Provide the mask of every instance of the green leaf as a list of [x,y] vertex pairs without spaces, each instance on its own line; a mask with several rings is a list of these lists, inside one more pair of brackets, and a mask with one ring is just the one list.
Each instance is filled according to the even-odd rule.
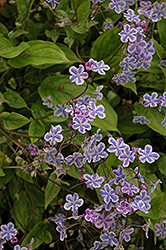
[[160,39],[163,47],[166,49],[166,22],[163,18],[161,21],[157,22],[157,27],[159,34]]
[[8,34],[8,30],[5,25],[4,26],[1,22],[0,24],[0,33],[4,34],[2,35],[7,35]]
[[137,88],[135,83],[133,82],[127,82],[127,83],[123,85],[123,87],[131,89],[137,96]]
[[129,109],[125,104],[125,106],[121,106],[116,110],[118,114],[118,128],[122,134],[137,134],[145,132],[148,129],[146,125],[142,125],[135,123],[132,122],[133,118],[133,112],[132,114],[133,109],[132,105]]
[[[11,182],[9,181],[13,178],[14,172],[14,171],[10,169],[4,169],[3,171],[5,175],[1,175],[0,180],[0,189],[1,189],[9,182]],[[0,156],[2,153],[3,152],[0,152]]]
[[33,182],[32,178],[30,174],[27,170],[28,169],[17,169],[16,172],[17,175],[28,182],[33,183]]
[[45,192],[45,210],[47,207],[51,202],[52,201],[56,198],[61,189],[62,188],[57,185],[56,184],[56,179],[57,179],[56,175],[51,175],[50,174],[49,179],[53,181],[49,181],[48,179],[47,187],[46,185]]
[[5,100],[9,101],[7,102],[9,106],[17,109],[23,108],[27,108],[27,105],[23,98],[20,95],[20,94],[10,89],[8,89],[7,92],[4,93],[4,96]]
[[[68,175],[76,179],[79,179],[81,177],[79,171],[80,169],[75,166],[75,165],[71,165],[66,167],[64,167],[68,169],[67,172]],[[94,174],[93,170],[92,169],[87,162],[86,164],[85,162],[84,166],[83,166],[86,172],[86,173],[93,174]]]
[[38,222],[31,230],[26,236],[21,245],[21,246],[25,246],[29,244],[32,238],[34,238],[34,241],[32,245],[33,247],[33,249],[35,249],[41,245],[43,243],[45,239],[45,226],[44,222]]
[[[34,120],[32,119],[30,124],[29,127],[28,131],[28,135],[33,136],[39,137],[44,135],[45,131],[45,127],[44,126],[40,121],[36,120]],[[39,138],[31,138],[31,142],[33,143],[39,140],[37,139]]]
[[75,62],[81,63],[81,60],[77,57],[73,51],[63,44],[58,43],[58,45],[63,52],[64,52],[66,56],[69,60],[71,62],[73,63],[71,64],[77,63]]
[[89,21],[91,22],[86,21],[85,22],[81,22],[77,24],[71,26],[71,29],[77,33],[80,34],[84,34],[88,32],[90,28],[98,23],[99,22],[93,21]]
[[29,32],[24,30],[18,29],[16,31],[12,32],[11,31],[9,35],[10,39],[12,38],[16,38],[24,34],[28,34]]
[[20,43],[17,47],[12,46],[12,45],[8,39],[4,38],[2,34],[0,34],[0,56],[4,57],[5,58],[14,58],[16,57],[28,48],[29,48],[29,45],[28,44],[24,42]]
[[21,127],[30,122],[30,120],[24,116],[14,112],[10,113],[8,112],[4,112],[2,113],[1,114],[1,118],[2,116],[3,123],[6,129],[11,130],[13,130]]
[[154,43],[154,45],[155,51],[160,59],[162,59],[162,58],[164,51],[164,50],[160,44],[154,39],[152,39]]
[[162,153],[160,153],[160,157],[157,162],[158,169],[165,177],[166,175],[166,155]]
[[95,41],[92,46],[92,47],[91,51],[90,56],[96,60],[102,60],[107,57],[111,57],[118,49],[121,44],[120,39],[118,34],[119,30],[117,27],[114,28],[110,30],[107,30],[104,34],[99,36]]
[[34,181],[32,185],[29,181],[28,183],[26,182],[25,181],[25,186],[26,186],[32,198],[35,205],[39,207],[43,207],[44,209],[44,194],[40,189],[35,186],[34,185]]
[[165,128],[161,126],[161,121],[162,123],[163,119],[160,114],[161,113],[158,113],[155,109],[147,108],[146,108],[142,105],[138,105],[138,103],[134,103],[136,104],[134,105],[136,110],[137,115],[139,116],[143,114],[144,114],[144,115],[150,122],[150,124],[146,124],[146,126],[147,126],[153,130],[165,136],[166,136],[166,130]]
[[45,231],[44,237],[44,241],[43,239],[44,243],[48,244],[51,243],[52,239],[53,239],[51,233],[49,231]]
[[75,83],[71,83],[70,79],[69,81],[69,76],[65,75],[59,75],[55,76],[52,76],[48,77],[43,81],[41,85],[38,89],[39,94],[41,98],[51,95],[52,96],[54,105],[63,104],[67,102],[71,99],[78,95],[82,92],[85,87],[84,84],[80,86],[76,85]]
[[10,65],[11,66],[15,68],[20,68],[24,67],[28,65],[34,65],[39,66],[45,64],[57,64],[70,63],[70,62],[66,57],[63,51],[55,44],[51,42],[39,40],[33,40],[26,43],[29,45],[29,48],[24,52],[25,53],[20,55],[15,58],[9,60],[8,62]]
[[165,81],[165,85],[164,90],[166,90],[166,69],[160,66],[159,66],[161,69],[164,75]]
[[88,1],[84,3],[79,6],[77,10],[77,14],[79,22],[84,22],[88,19],[90,12],[90,2]]
[[25,18],[25,17],[27,14],[29,4],[29,0],[20,0],[16,2],[18,12],[21,19]]
[[58,31],[53,29],[54,30],[48,30],[48,28],[45,32],[45,35],[49,38],[51,38],[54,43],[56,42],[60,34]]
[[0,61],[0,73],[1,73],[9,69],[9,67],[7,65],[6,59],[5,61],[1,56]]

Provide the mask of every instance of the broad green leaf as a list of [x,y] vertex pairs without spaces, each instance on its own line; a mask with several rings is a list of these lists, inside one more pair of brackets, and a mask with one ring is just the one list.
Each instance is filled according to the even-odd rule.
[[4,34],[2,35],[7,35],[8,34],[8,30],[5,25],[4,26],[1,22],[0,24],[0,33]]
[[1,73],[9,69],[9,67],[7,65],[7,61],[5,60],[1,57],[0,60],[0,73]]
[[21,19],[25,18],[25,17],[27,14],[29,3],[29,1],[27,0],[20,0],[16,2],[18,12]]
[[162,123],[163,119],[160,114],[161,113],[158,113],[155,109],[147,108],[146,108],[142,105],[138,105],[138,103],[135,103],[135,107],[137,115],[139,116],[143,114],[144,114],[144,115],[150,122],[150,124],[146,124],[148,127],[162,135],[166,136],[166,130],[165,128],[161,126],[161,121]]
[[38,23],[33,22],[31,19],[29,19],[27,24],[27,28],[26,25],[26,23],[24,23],[23,28],[25,29],[26,26],[26,31],[29,33],[25,34],[29,41],[30,40],[36,40],[38,35],[39,30],[39,26]]
[[[40,121],[32,119],[30,124],[29,127],[28,131],[28,135],[33,136],[39,137],[44,135],[45,131],[45,127],[44,126]],[[31,138],[31,142],[33,143],[37,141],[39,139],[37,138]]]
[[10,113],[8,112],[4,112],[2,113],[1,114],[1,115],[5,128],[9,130],[13,130],[21,127],[30,122],[30,120],[24,116],[14,112]]
[[55,44],[51,42],[39,40],[34,40],[26,43],[27,44],[29,45],[29,48],[22,54],[8,61],[10,65],[11,66],[15,68],[20,68],[24,67],[28,65],[34,65],[39,66],[45,64],[57,64],[70,63],[70,62],[66,57],[63,51]]
[[32,198],[35,205],[39,207],[43,207],[44,209],[44,194],[40,189],[35,186],[34,187],[34,182],[32,185],[29,181],[28,184],[26,181],[25,185],[27,188]]
[[160,153],[160,157],[157,162],[158,169],[165,177],[166,175],[166,155],[162,153]]
[[41,245],[44,241],[45,234],[44,229],[45,231],[44,226],[45,226],[44,222],[38,222],[31,230],[26,236],[23,241],[22,244],[22,246],[28,245],[33,237],[34,239],[34,241],[32,245],[33,247],[33,249],[35,249]]
[[51,38],[53,42],[56,42],[60,34],[59,31],[52,29],[54,30],[48,30],[48,28],[45,32],[45,35],[49,38]]
[[165,81],[165,85],[164,90],[166,90],[166,69],[160,66],[159,66],[161,69],[164,75]]
[[16,172],[17,175],[28,182],[33,183],[33,180],[29,172],[25,169],[17,169]]
[[8,90],[8,91],[4,93],[4,96],[5,100],[9,101],[7,102],[9,106],[17,109],[26,108],[27,108],[27,105],[23,98],[20,95],[20,94],[15,91],[11,90]]
[[50,174],[49,179],[53,181],[49,181],[48,179],[47,187],[46,185],[45,192],[45,210],[47,207],[51,202],[52,201],[56,198],[61,189],[62,188],[57,185],[56,184],[56,179],[57,179],[56,175],[51,175]]
[[120,39],[118,34],[119,30],[117,27],[114,28],[110,30],[107,30],[104,34],[99,36],[95,41],[92,46],[92,47],[91,51],[90,56],[96,60],[102,60],[107,57],[111,57],[118,49],[121,44]]
[[29,32],[24,30],[18,29],[16,31],[12,32],[10,32],[9,37],[12,38],[16,38],[24,34],[28,34]]
[[41,85],[38,89],[39,94],[41,98],[44,97],[46,97],[50,95],[52,96],[54,103],[54,105],[63,104],[67,102],[71,99],[75,97],[81,93],[84,89],[85,88],[85,84],[79,86],[74,83],[71,83],[70,79],[69,81],[69,76],[65,75],[58,75],[56,76],[52,76],[48,77],[43,81]]
[[133,82],[128,82],[122,86],[129,89],[131,89],[137,96],[137,88],[135,83]]
[[[67,172],[68,175],[76,179],[79,179],[81,177],[79,171],[80,169],[75,166],[75,165],[71,165],[66,167],[64,167],[68,169]],[[84,170],[85,168],[86,173],[93,174],[94,174],[93,170],[92,169],[89,165],[90,164],[86,163],[83,165]]]
[[145,132],[148,129],[146,125],[142,125],[135,123],[132,122],[133,118],[133,114],[132,113],[133,109],[132,105],[129,109],[126,104],[125,106],[121,106],[116,110],[118,115],[118,128],[122,134],[137,134]]
[[44,234],[44,241],[43,239],[44,243],[48,244],[51,243],[51,242],[53,238],[50,232],[49,231],[45,231]]
[[90,12],[90,2],[88,1],[84,3],[79,6],[77,10],[77,14],[79,22],[84,22],[88,19]]
[[109,103],[110,103],[112,107],[116,107],[120,101],[121,99],[120,98],[114,91],[110,90],[107,95],[107,99]]
[[163,47],[159,44],[156,40],[152,39],[154,43],[154,45],[155,51],[160,59],[162,59],[162,58],[164,51]]
[[166,22],[163,18],[161,21],[157,22],[157,27],[159,34],[160,40],[162,45],[166,50]]
[[[0,189],[1,189],[9,182],[11,182],[9,181],[13,178],[14,172],[14,171],[10,169],[5,169],[4,168],[3,173],[5,173],[5,175],[1,175],[0,178]],[[1,152],[0,152],[1,155],[3,153]]]
[[63,52],[64,52],[66,56],[69,60],[73,64],[77,62],[81,63],[81,60],[77,57],[73,51],[63,44],[58,43],[58,45]]
[[8,39],[4,38],[2,34],[0,34],[0,56],[1,56],[5,58],[14,58],[16,57],[28,48],[29,48],[29,45],[27,43],[23,42],[21,43],[17,46],[16,47],[12,46],[12,45]]
[[99,22],[93,21],[89,21],[91,22],[86,21],[85,22],[81,22],[77,24],[71,26],[71,29],[77,33],[80,34],[84,34],[88,32],[90,28],[98,23]]

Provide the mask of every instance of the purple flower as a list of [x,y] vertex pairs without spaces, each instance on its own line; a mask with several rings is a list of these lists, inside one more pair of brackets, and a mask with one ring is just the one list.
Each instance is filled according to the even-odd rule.
[[47,132],[44,137],[44,138],[46,141],[50,141],[50,143],[53,147],[56,143],[57,142],[61,142],[63,139],[63,135],[59,134],[62,132],[62,127],[59,125],[55,126],[55,128],[52,124],[51,127],[50,132]]
[[133,22],[132,21],[136,22],[140,21],[139,16],[140,15],[135,15],[134,11],[131,9],[129,9],[126,11],[127,13],[128,14],[124,13],[123,15],[129,22]]
[[137,72],[133,72],[129,70],[130,71],[123,71],[122,73],[124,77],[125,81],[125,83],[130,82],[128,81],[132,82],[136,82],[136,78],[134,77],[136,73]]
[[65,111],[66,107],[66,104],[62,104],[61,106],[60,104],[58,105],[53,106],[57,109],[54,111],[54,116],[62,116],[64,118],[68,117],[68,113]]
[[134,200],[135,201],[131,203],[131,207],[132,206],[134,210],[138,210],[137,209],[144,212],[144,213],[148,213],[151,206],[149,203],[151,200],[151,198],[148,194],[147,196],[147,191],[145,190],[141,190],[140,192],[140,196],[136,196]]
[[58,226],[57,225],[56,229],[60,234],[60,240],[63,241],[64,241],[65,238],[67,238],[67,236],[65,228],[63,224],[59,223],[57,224]]
[[126,182],[125,180],[122,184],[122,188],[121,189],[122,193],[125,193],[128,194],[130,197],[135,196],[133,195],[139,192],[139,188],[134,185],[134,184]]
[[111,214],[109,214],[105,211],[104,210],[102,214],[98,214],[98,218],[96,219],[95,226],[98,228],[102,228],[102,226],[104,230],[107,229],[114,227],[115,227],[115,222],[114,218],[112,218]]
[[139,54],[144,51],[145,45],[146,47],[146,42],[144,41],[142,36],[139,34],[136,36],[136,40],[132,43],[129,43],[129,45],[127,49],[129,53],[137,52]]
[[10,221],[7,225],[3,224],[2,226],[1,224],[0,238],[4,239],[8,241],[12,239],[11,238],[17,234],[17,230],[14,228],[14,224],[11,222]]
[[80,199],[79,200],[79,195],[76,193],[74,193],[73,196],[70,194],[69,193],[66,197],[66,201],[67,201],[64,205],[64,209],[66,210],[70,210],[74,212],[78,210],[78,207],[82,206],[84,202],[82,198]]
[[19,242],[18,241],[17,237],[13,236],[10,241],[11,241],[12,244]]
[[70,155],[65,158],[66,164],[69,165],[75,164],[76,167],[81,168],[83,164],[82,161],[84,157],[81,153],[75,152],[74,151],[73,155]]
[[115,190],[111,188],[109,184],[105,184],[101,190],[100,191],[101,196],[104,197],[104,202],[108,204],[110,201],[115,202],[117,202],[119,199],[118,195],[117,195]]
[[57,0],[46,0],[49,4],[51,1],[52,5],[52,8],[55,9],[56,5],[56,4],[60,4],[61,3]]
[[148,106],[152,107],[156,107],[160,101],[159,100],[157,97],[158,97],[158,94],[155,92],[154,91],[151,95],[150,97],[150,95],[146,93],[143,97],[144,104],[142,104],[146,107],[150,107]]
[[42,98],[43,104],[44,106],[45,104],[48,108],[52,108],[53,106],[53,98],[49,95],[48,97],[44,97]]
[[83,134],[87,131],[85,130],[91,130],[91,125],[89,124],[87,119],[85,118],[81,118],[81,119],[77,117],[75,117],[74,116],[73,121],[74,125],[73,123],[72,127],[75,131],[76,130],[78,129],[79,132]]
[[122,149],[123,151],[127,146],[128,145],[124,143],[123,139],[120,138],[116,140],[112,137],[111,136],[108,140],[108,143],[112,145],[106,150],[111,153],[112,153],[114,152],[116,156],[118,156],[122,153]]
[[166,114],[165,116],[162,122],[161,121],[161,126],[165,127],[166,130]]
[[87,210],[86,208],[86,212],[85,210],[86,214],[85,217],[84,217],[86,221],[90,221],[91,223],[95,224],[97,217],[98,219],[99,214],[97,214],[95,210],[91,210],[88,208]]
[[125,215],[132,212],[132,208],[129,203],[124,200],[120,202],[120,203],[116,208],[116,210],[122,214],[123,215]]
[[38,155],[39,151],[39,149],[35,144],[31,143],[30,145],[29,143],[28,149],[31,155]]
[[124,67],[124,69],[123,70],[127,72],[130,71],[131,68],[132,70],[135,69],[136,65],[136,61],[135,57],[125,57],[121,63],[120,64],[119,63],[120,67]]
[[79,65],[79,66],[78,70],[75,66],[70,67],[69,72],[69,73],[73,75],[68,78],[72,81],[70,82],[74,82],[78,85],[82,85],[84,83],[84,79],[87,79],[89,75],[88,74],[87,72],[84,72],[84,67],[83,65]]
[[119,160],[123,161],[123,167],[128,167],[130,162],[134,162],[135,158],[135,150],[134,148],[131,152],[129,147],[130,146],[126,147],[125,146],[124,153],[121,153],[118,157]]
[[161,60],[158,64],[159,66],[165,69],[166,69],[166,60]]
[[166,238],[166,228],[164,223],[163,222],[159,223],[161,224],[157,223],[154,225],[156,235],[157,235],[159,238],[160,234],[162,239]]
[[26,247],[22,247],[19,245],[15,245],[13,250],[28,250],[28,248]]
[[93,188],[98,189],[100,188],[103,183],[105,179],[105,177],[101,176],[99,176],[96,172],[94,175],[84,174],[83,176],[85,180],[87,180],[86,184],[88,188],[89,188],[89,187],[93,189]]
[[93,150],[94,152],[92,154],[93,162],[98,162],[101,158],[105,158],[109,155],[104,151],[105,147],[105,144],[102,142],[100,142],[97,146],[93,146]]
[[149,1],[141,1],[140,4],[141,7],[138,9],[138,13],[141,15],[142,14],[146,16],[147,14],[147,10],[151,9],[152,5],[153,4]]
[[104,114],[105,109],[103,105],[98,105],[97,107],[94,101],[90,101],[88,107],[88,109],[89,113],[88,113],[91,118],[95,119],[97,115],[100,119],[104,119],[106,117],[105,112]]
[[130,233],[131,235],[134,231],[134,228],[127,227],[127,228],[120,232],[120,241],[122,244],[123,239],[127,242],[129,242],[131,240]]
[[164,2],[161,3],[161,5],[157,2],[156,2],[153,4],[154,8],[153,6],[152,10],[146,12],[150,15],[149,17],[153,22],[157,22],[161,20],[163,16],[164,20],[166,17],[166,3]]
[[104,235],[103,233],[100,237],[101,240],[107,243],[107,245],[114,246],[112,245],[118,246],[118,242],[116,238],[115,237],[115,233],[111,231],[111,232],[106,231],[108,230],[104,230]]
[[139,160],[143,163],[147,162],[146,161],[151,164],[152,163],[160,157],[160,155],[158,153],[154,152],[152,152],[152,146],[148,144],[144,147],[146,148],[143,150],[139,148],[138,152],[141,156],[140,155]]
[[126,177],[126,173],[123,172],[123,167],[119,165],[118,168],[118,169],[112,171],[113,174],[117,176],[114,178],[114,184],[118,185],[118,184],[123,182],[124,181]]
[[115,75],[112,79],[114,81],[115,81],[118,86],[121,84],[122,85],[126,84],[127,82],[126,77],[124,73],[119,73]]
[[145,116],[134,116],[133,123],[147,124],[145,123],[150,124],[150,121],[148,119],[147,120]]
[[159,96],[159,99],[161,103],[160,105],[164,107],[166,107],[166,91],[165,93],[164,91],[163,96]]
[[155,50],[153,46],[154,44],[153,40],[149,40],[146,45],[143,51],[143,56],[144,54],[147,55],[151,56],[155,54]]
[[115,7],[115,12],[119,14],[120,13],[124,11],[126,7],[126,5],[125,1],[121,0],[111,0],[110,4],[109,2],[109,7],[110,9],[114,9]]
[[102,60],[98,62],[91,58],[91,59],[88,61],[92,63],[92,67],[91,65],[92,71],[97,72],[101,75],[105,75],[106,74],[105,71],[107,71],[111,68],[107,65],[103,63],[105,62]]
[[144,53],[142,53],[140,59],[137,61],[136,68],[139,69],[142,67],[142,68],[147,69],[150,67],[150,63],[152,60],[152,55],[147,55]]
[[119,33],[117,33],[121,36],[120,40],[124,43],[130,41],[130,42],[134,42],[136,40],[136,36],[135,35],[137,34],[137,30],[135,28],[131,28],[131,27],[129,24],[125,24],[123,27],[124,30]]

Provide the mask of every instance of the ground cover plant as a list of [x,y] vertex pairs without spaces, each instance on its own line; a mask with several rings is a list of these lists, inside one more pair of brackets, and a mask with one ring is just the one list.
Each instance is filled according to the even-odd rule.
[[126,250],[166,249],[166,114],[166,1],[106,0],[39,0],[0,0],[0,171],[0,249],[28,250],[26,249],[88,249],[92,250],[103,249]]

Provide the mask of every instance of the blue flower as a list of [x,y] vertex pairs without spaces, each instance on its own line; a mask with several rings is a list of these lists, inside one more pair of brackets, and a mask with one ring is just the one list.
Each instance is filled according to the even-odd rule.
[[124,143],[123,139],[120,138],[118,139],[117,140],[112,137],[111,136],[108,140],[108,143],[112,145],[106,150],[111,153],[112,153],[114,152],[116,156],[119,156],[122,152],[127,146],[128,145]]
[[151,201],[151,198],[148,194],[147,196],[147,191],[145,190],[141,190],[140,195],[141,196],[136,196],[134,200],[135,201],[131,203],[131,207],[132,206],[134,210],[139,210],[145,213],[146,213],[150,212],[148,211],[151,207],[152,206],[148,203]]
[[158,184],[162,183],[162,182],[159,178],[156,182],[151,184],[152,186],[150,190],[147,192],[150,194],[152,194],[156,188]]
[[166,238],[166,228],[164,223],[163,222],[159,223],[161,224],[157,223],[154,225],[156,235],[157,235],[159,238],[160,234],[162,239]]
[[84,72],[84,67],[83,65],[79,65],[79,66],[78,70],[75,66],[70,67],[69,72],[73,75],[68,78],[72,81],[70,82],[74,82],[78,85],[82,85],[84,83],[84,79],[87,79],[89,75],[88,74],[87,72]]
[[88,115],[92,118],[95,119],[97,115],[100,119],[104,119],[106,117],[105,112],[104,114],[105,109],[103,105],[98,105],[97,107],[94,101],[90,101],[88,107],[88,111],[89,111]]
[[145,116],[134,116],[133,123],[147,124],[145,123],[150,124],[150,121],[148,119],[147,120]]
[[58,104],[60,105],[55,105],[53,106],[57,109],[54,111],[54,116],[62,116],[64,118],[68,117],[68,113],[65,111],[66,107],[66,104],[61,104],[63,105]]
[[134,148],[131,152],[129,147],[130,146],[126,147],[125,146],[124,153],[121,153],[118,157],[119,160],[123,161],[123,167],[128,167],[130,162],[134,162],[135,158],[135,150]]
[[108,245],[103,242],[96,241],[95,240],[94,245],[91,249],[90,247],[90,250],[97,250],[102,249],[106,246]]
[[61,3],[57,0],[46,0],[49,4],[51,1],[52,5],[52,8],[55,9],[56,5],[56,4],[60,4]]
[[115,228],[115,219],[111,217],[113,216],[105,211],[104,210],[102,214],[97,214],[99,215],[97,219],[96,220],[95,225],[97,228],[101,228],[103,227],[104,231],[106,228],[106,230],[110,228],[111,226],[111,229]]
[[101,196],[104,197],[104,202],[108,204],[110,201],[115,202],[117,202],[119,199],[118,195],[117,195],[115,190],[111,188],[109,184],[105,184],[101,190],[100,191]]
[[14,250],[28,250],[28,248],[26,247],[21,247],[21,246],[17,244],[17,245],[14,246]]
[[146,233],[145,232],[146,238],[149,238],[148,235],[149,228],[151,224],[150,218],[149,220],[148,218],[148,223],[142,226],[144,227],[142,227],[143,229]]
[[166,114],[162,122],[161,123],[162,126],[165,127],[166,130]]
[[17,234],[17,230],[14,228],[14,224],[11,222],[10,221],[7,225],[3,224],[2,226],[1,224],[1,230],[3,231],[0,231],[0,238],[4,239],[8,241],[12,239],[11,238]]
[[160,105],[164,107],[166,107],[166,91],[165,93],[164,91],[163,96],[159,96],[159,99],[161,103]]
[[43,104],[44,106],[45,104],[48,108],[52,108],[53,106],[53,98],[49,95],[48,97],[44,97],[42,98]]
[[152,20],[153,22],[157,22],[161,20],[163,16],[164,20],[166,17],[166,3],[164,2],[161,3],[161,5],[157,2],[156,2],[152,5],[155,6],[151,9],[153,10],[147,11],[148,16],[149,14],[148,18]]
[[125,57],[122,62],[119,63],[120,67],[124,67],[124,69],[123,70],[127,72],[130,71],[131,68],[132,70],[136,68],[136,61],[135,57]]
[[106,31],[108,29],[113,29],[114,25],[113,26],[114,22],[107,22],[106,20],[105,25],[105,26],[103,30],[104,31]]
[[129,45],[127,49],[128,52],[130,53],[137,52],[139,54],[144,51],[144,47],[145,48],[147,44],[146,43],[143,39],[143,38],[139,33],[136,37],[136,39],[133,43],[129,43]]
[[109,155],[104,151],[105,147],[105,144],[102,142],[100,142],[97,146],[93,146],[93,148],[94,152],[92,154],[93,162],[98,162],[101,158],[105,158]]
[[127,13],[128,14],[124,13],[123,15],[129,22],[133,22],[132,21],[136,22],[140,21],[139,16],[140,15],[135,15],[134,11],[131,9],[129,9],[126,11]]
[[118,206],[116,208],[117,211],[121,213],[121,214],[125,216],[127,214],[132,212],[132,208],[129,203],[124,200],[122,200]]
[[89,95],[86,95],[82,97],[79,97],[78,101],[79,105],[85,105],[87,107],[89,105],[90,97]]
[[58,222],[58,227],[57,225],[56,229],[60,234],[60,240],[63,241],[64,241],[65,238],[67,238],[67,236],[65,228],[63,224],[59,223]]
[[95,88],[97,89],[92,93],[96,98],[98,100],[102,100],[103,96],[103,95],[100,91],[103,89],[103,85],[101,85]]
[[55,126],[55,128],[52,124],[51,127],[50,132],[47,132],[44,137],[44,138],[46,141],[50,141],[50,143],[53,147],[56,143],[57,142],[61,142],[63,139],[63,135],[59,134],[62,132],[62,127],[59,125]]
[[146,55],[146,53],[142,53],[140,59],[137,61],[136,68],[139,69],[142,67],[142,68],[147,69],[150,67],[150,63],[152,60],[152,55]]
[[97,214],[95,210],[91,210],[88,208],[87,210],[86,208],[86,212],[85,210],[86,214],[85,217],[84,217],[86,221],[90,221],[91,223],[95,224],[96,220],[97,219],[99,215]]
[[144,147],[146,148],[143,150],[139,148],[138,152],[141,156],[140,155],[139,160],[143,163],[147,162],[151,164],[152,163],[160,157],[160,155],[158,153],[154,152],[152,152],[152,146],[148,144]]
[[67,201],[64,205],[64,209],[66,210],[70,210],[71,208],[71,211],[76,212],[78,209],[78,207],[82,206],[84,202],[83,199],[79,199],[79,195],[76,193],[74,193],[73,196],[70,194],[69,193],[66,197],[66,201]]
[[125,180],[122,184],[122,188],[121,189],[122,193],[127,193],[130,197],[135,196],[133,195],[139,192],[139,188],[134,185],[134,184],[126,182]]
[[109,7],[110,9],[114,9],[115,7],[115,12],[119,14],[120,13],[124,11],[126,7],[126,5],[125,1],[121,0],[111,0],[110,4],[109,2]]
[[56,223],[56,224],[61,223],[63,225],[66,220],[66,218],[64,214],[60,213],[56,214],[55,213],[55,218],[49,217],[51,218],[47,218],[50,220]]
[[81,168],[83,164],[82,161],[84,158],[84,157],[81,153],[75,152],[74,151],[73,155],[70,155],[65,158],[67,166],[68,165],[76,164],[75,165],[76,167]]
[[155,50],[153,46],[154,44],[153,40],[149,40],[144,48],[143,53],[144,54],[145,54],[150,56],[155,54]]
[[89,188],[89,187],[93,189],[93,188],[98,189],[100,188],[103,183],[105,179],[105,177],[101,176],[99,176],[96,172],[94,175],[84,174],[83,176],[86,181],[87,179],[87,182],[85,182],[88,188]]
[[124,73],[119,73],[115,75],[112,79],[114,81],[115,81],[118,86],[121,84],[122,85],[126,84],[127,82],[126,77]]
[[123,167],[119,165],[118,168],[118,169],[112,171],[113,174],[117,176],[114,178],[114,184],[118,185],[118,184],[123,182],[124,181],[126,177],[126,173],[123,172]]
[[73,119],[73,123],[74,123],[72,126],[73,129],[76,130],[78,129],[79,132],[83,134],[87,131],[85,130],[91,130],[91,125],[89,124],[87,119],[85,118],[83,118],[79,119],[78,117],[74,117]]
[[115,237],[115,233],[111,231],[111,232],[106,231],[108,230],[104,230],[104,235],[103,233],[100,237],[101,240],[107,243],[107,245],[114,246],[112,245],[118,246],[118,242],[116,238]]
[[91,58],[89,61],[91,63],[92,63],[91,69],[93,70],[91,71],[97,72],[101,75],[105,75],[106,74],[105,71],[107,71],[111,68],[107,65],[103,63],[105,62],[102,60],[98,62]]
[[119,33],[117,33],[121,36],[120,40],[124,43],[130,41],[130,42],[134,42],[136,40],[136,36],[135,35],[137,34],[137,30],[135,28],[131,28],[131,27],[129,24],[125,24],[123,27],[124,30]]
[[131,235],[134,231],[134,228],[127,227],[127,228],[121,231],[120,234],[120,241],[122,244],[123,239],[127,242],[129,242],[131,240],[130,233]]

